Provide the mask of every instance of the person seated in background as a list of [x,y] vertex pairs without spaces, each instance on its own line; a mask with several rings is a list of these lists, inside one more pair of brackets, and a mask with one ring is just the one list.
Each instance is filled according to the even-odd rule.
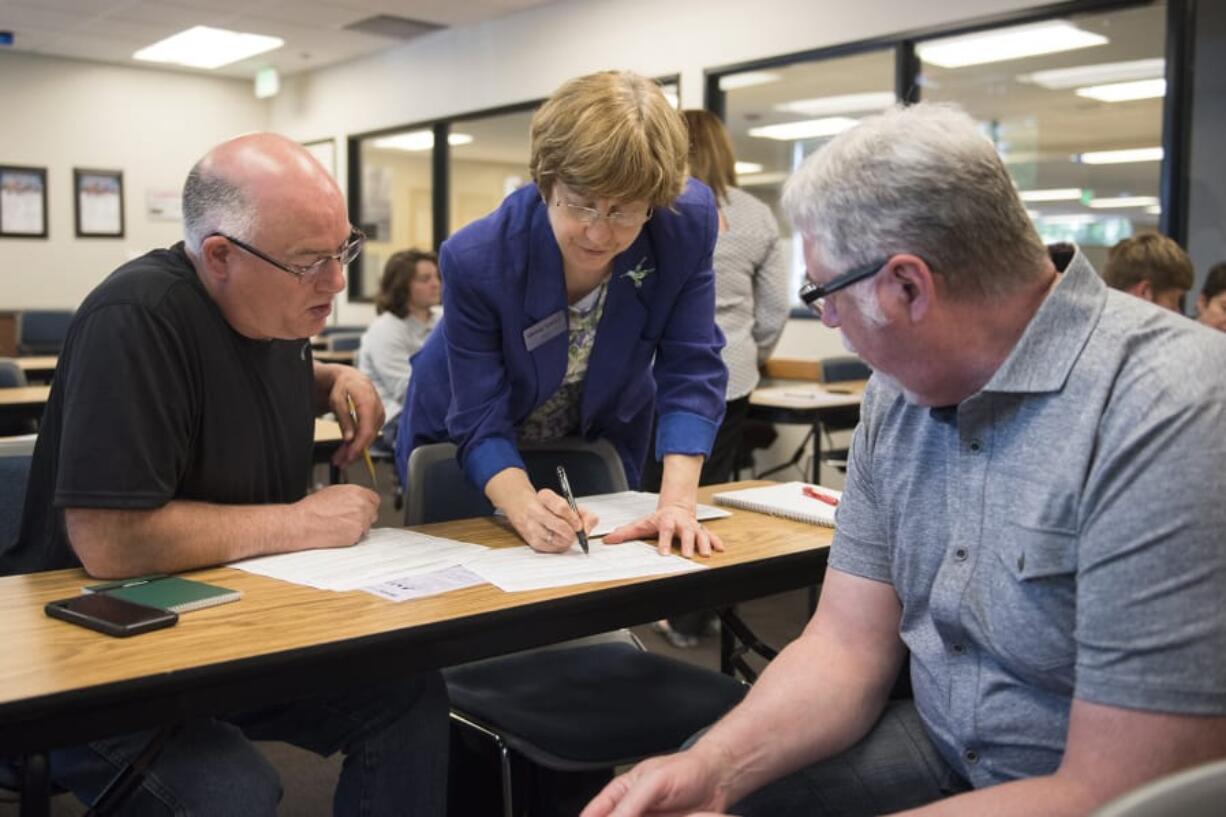
[[[282,136],[265,133],[238,137],[214,148],[192,168],[183,187],[184,242],[145,254],[114,271],[86,297],[69,328],[33,455],[21,531],[15,545],[0,555],[0,574],[83,566],[92,577],[117,578],[191,570],[266,554],[354,545],[377,519],[379,495],[358,485],[335,485],[307,494],[313,459],[314,417],[331,410],[345,430],[334,463],[347,466],[370,443],[382,425],[383,412],[371,382],[352,367],[314,363],[308,338],[324,328],[334,296],[345,288],[344,265],[356,257],[365,239],[349,223],[345,202],[332,177],[304,148]],[[275,815],[282,788],[276,772],[250,740],[283,740],[325,756],[341,750],[346,756],[333,802],[335,815],[443,815],[445,803],[448,742],[447,696],[439,672],[364,680],[341,693],[312,699],[279,701],[267,708],[190,721],[171,738],[119,815]],[[146,731],[50,751],[50,780],[91,803],[119,769],[139,755],[153,733]]]
[[[804,242],[808,281],[799,296],[875,370],[864,394],[818,610],[800,637],[775,657],[741,703],[682,752],[644,762],[608,785],[581,817],[732,811],[743,817],[910,815],[1082,815],[1152,779],[1226,755],[1226,551],[1221,542],[1226,517],[1219,477],[1226,448],[1226,337],[1106,286],[1080,251],[1044,248],[1000,156],[970,116],[953,106],[923,103],[865,118],[809,156],[785,187],[784,204]],[[913,699],[889,700],[902,669],[909,668]]]
[[1144,299],[1167,309],[1182,313],[1182,298],[1194,285],[1194,269],[1188,254],[1172,239],[1155,232],[1144,232],[1119,242],[1110,249],[1102,270],[1102,276],[1109,286]]
[[[723,547],[696,519],[698,478],[723,416],[726,372],[719,354],[724,339],[714,320],[715,294],[712,254],[718,230],[718,211],[710,189],[686,178],[687,141],[684,121],[653,80],[628,72],[608,71],[569,80],[535,112],[531,126],[530,168],[534,181],[509,195],[494,213],[461,229],[441,245],[440,264],[444,282],[444,316],[416,358],[396,442],[396,464],[403,478],[412,449],[430,443],[452,441],[467,479],[504,513],[520,537],[535,550],[560,553],[575,545],[575,532],[596,522],[589,512],[575,513],[556,491],[534,489],[519,451],[520,442],[544,442],[568,436],[607,440],[618,450],[629,485],[637,488],[644,459],[652,455],[663,460],[663,482],[656,511],[607,535],[605,543],[657,536],[660,550],[667,553],[675,538],[685,557]],[[649,449],[653,411],[661,417],[653,453]]]
[[1216,329],[1226,332],[1226,261],[1215,265],[1209,270],[1196,304],[1196,315],[1199,322]]
[[[375,302],[377,317],[363,334],[357,357],[357,368],[371,379],[382,403],[386,419],[385,431],[391,432],[395,429],[407,390],[412,368],[409,359],[419,351],[437,322],[441,290],[437,256],[432,252],[410,249],[393,254],[386,263]],[[388,445],[395,445],[391,438]]]
[[[729,134],[720,119],[707,110],[684,110],[689,138],[689,173],[712,189],[720,212],[720,231],[715,247],[716,321],[727,341],[720,355],[728,370],[724,417],[699,478],[700,486],[730,481],[748,416],[750,394],[758,386],[760,366],[769,358],[785,326],[790,309],[789,274],[786,257],[780,250],[779,227],[769,206],[737,186],[734,155]],[[715,629],[715,613],[695,611],[655,624],[657,630],[676,648],[696,647],[700,635]],[[662,470],[651,456],[644,465],[643,490],[658,491]]]

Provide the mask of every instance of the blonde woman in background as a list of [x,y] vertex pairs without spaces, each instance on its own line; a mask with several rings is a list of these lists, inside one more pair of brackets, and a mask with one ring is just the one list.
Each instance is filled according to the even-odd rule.
[[[737,187],[734,152],[726,129],[718,117],[706,110],[685,110],[684,114],[689,132],[689,173],[712,188],[719,206],[720,229],[714,253],[716,285],[716,321],[727,341],[721,356],[729,372],[724,419],[718,431],[711,454],[701,471],[700,484],[722,483],[731,479],[749,406],[749,396],[759,383],[759,368],[771,354],[783,330],[789,311],[788,269],[784,254],[780,251],[779,228],[770,207]],[[714,614],[695,613],[659,623],[658,628],[675,647],[695,647],[698,635],[714,623]],[[660,470],[649,460],[643,481],[646,490],[656,490]]]

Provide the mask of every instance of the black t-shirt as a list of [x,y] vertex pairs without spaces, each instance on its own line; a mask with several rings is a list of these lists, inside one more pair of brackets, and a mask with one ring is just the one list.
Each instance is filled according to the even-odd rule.
[[232,329],[204,289],[180,243],[170,249],[154,251],[119,268],[88,296],[77,312],[62,350],[33,456],[20,536],[0,558],[0,575],[78,566],[64,530],[63,508],[155,509],[176,498],[224,504],[290,503],[304,496],[310,475],[313,439],[313,372],[309,341],[259,341],[245,338]]

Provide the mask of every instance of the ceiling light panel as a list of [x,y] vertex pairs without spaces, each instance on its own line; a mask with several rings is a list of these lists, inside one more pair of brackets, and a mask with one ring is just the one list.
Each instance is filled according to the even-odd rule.
[[1148,147],[1144,148],[1085,152],[1079,155],[1078,160],[1084,164],[1118,164],[1157,161],[1162,161],[1163,155],[1163,147]]
[[1119,102],[1158,98],[1164,97],[1166,90],[1166,79],[1148,79],[1091,86],[1076,89],[1075,94],[1080,97],[1089,98],[1105,102]]
[[1079,201],[1082,197],[1082,188],[1054,188],[1052,189],[1036,189],[1019,191],[1019,196],[1022,201],[1027,202]]
[[[373,142],[373,147],[380,149],[388,149],[414,152],[430,150],[434,147],[434,135],[432,130],[417,130],[376,138]],[[467,145],[475,141],[472,135],[454,132],[448,135],[448,145],[453,146]]]
[[843,114],[881,111],[894,105],[897,99],[893,91],[882,91],[832,96],[787,102],[776,105],[775,110],[815,117],[832,116]]
[[725,91],[736,90],[779,81],[782,77],[777,73],[762,71],[748,71],[720,77],[719,84],[720,90]]
[[1043,22],[929,41],[918,45],[917,50],[922,62],[946,68],[955,68],[1017,59],[1102,45],[1109,42],[1107,37],[1081,29],[1066,21],[1052,20]]
[[1038,85],[1051,90],[1062,90],[1090,85],[1160,78],[1165,74],[1165,61],[1162,57],[1141,60],[1095,64],[1040,71],[1016,76],[1019,81]]
[[782,141],[792,141],[833,136],[848,129],[856,124],[858,120],[847,117],[827,117],[818,119],[806,120],[749,128],[748,133],[751,137],[772,139]]
[[205,69],[215,69],[253,56],[280,48],[285,42],[281,38],[202,26],[195,26],[135,52],[132,56],[136,60],[174,64]]
[[743,161],[735,161],[734,171],[738,175],[742,175],[762,172],[764,168],[762,164],[758,163]]
[[1149,208],[1159,205],[1159,198],[1152,196],[1118,196],[1092,199],[1088,202],[1088,206],[1093,209]]

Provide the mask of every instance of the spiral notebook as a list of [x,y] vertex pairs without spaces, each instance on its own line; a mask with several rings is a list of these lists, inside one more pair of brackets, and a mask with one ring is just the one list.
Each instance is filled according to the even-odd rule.
[[[837,504],[842,492],[816,485],[799,482],[791,482],[768,486],[744,489],[714,494],[713,498],[716,504],[734,507],[825,527],[834,527]],[[828,499],[816,498],[810,494],[816,494]]]
[[154,575],[88,586],[82,589],[86,593],[104,593],[130,601],[179,613],[187,612],[239,600],[242,596],[242,592],[218,586],[174,576]]

